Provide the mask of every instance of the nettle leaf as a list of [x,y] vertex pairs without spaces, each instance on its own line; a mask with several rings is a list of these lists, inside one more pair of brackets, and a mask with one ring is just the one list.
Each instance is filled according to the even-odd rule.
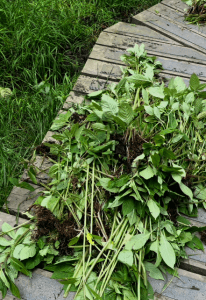
[[4,222],[2,226],[2,232],[4,232],[4,233],[10,230],[13,230],[11,231],[6,235],[9,235],[13,240],[15,238],[15,234],[16,235],[14,230],[16,229],[14,228],[9,224],[5,222]]
[[174,266],[176,262],[176,256],[173,248],[169,242],[167,240],[165,236],[161,233],[160,243],[159,250],[163,260],[170,268],[174,269]]
[[108,185],[111,180],[112,179],[106,178],[100,178],[99,181],[100,185],[106,190],[110,192],[117,193],[119,190],[120,189],[116,187],[112,188],[109,188]]
[[129,265],[130,266],[134,265],[133,264],[133,252],[129,250],[123,250],[119,253],[118,258],[118,260],[125,264]]
[[22,244],[20,244],[16,246],[13,252],[13,256],[14,258],[19,259],[20,258],[20,254],[21,250],[26,246]]
[[197,90],[200,84],[200,81],[197,75],[196,74],[192,74],[190,80],[190,88],[195,91]]
[[141,233],[143,234],[139,234],[132,237],[127,243],[125,247],[125,250],[138,250],[142,248],[146,243],[149,239],[150,237],[150,233]]
[[193,194],[190,188],[185,185],[181,182],[179,184],[180,188],[184,194],[188,196],[192,201],[193,198]]
[[10,241],[3,237],[0,237],[0,245],[3,246],[11,246],[14,242],[15,241],[11,240]]
[[149,272],[149,276],[152,278],[159,280],[165,280],[160,270],[151,263],[149,262],[144,262],[145,269]]
[[32,276],[32,272],[28,271],[23,263],[17,259],[13,257],[11,257],[10,260],[12,266],[17,270],[21,272],[27,276],[31,277]]
[[139,173],[140,176],[147,180],[153,177],[155,174],[153,170],[149,165],[147,168]]
[[154,111],[153,107],[149,106],[144,106],[146,113],[150,115],[154,115]]
[[37,245],[33,244],[29,246],[26,246],[21,250],[20,255],[20,260],[24,260],[31,257],[35,256],[36,252],[36,246]]
[[127,197],[129,198],[125,200],[122,205],[122,210],[123,216],[125,216],[132,212],[135,208],[135,202],[133,198],[131,197]]
[[104,112],[110,112],[113,114],[111,115],[116,115],[118,112],[119,111],[118,102],[111,97],[107,95],[104,94],[102,97],[101,103],[103,111]]
[[137,213],[135,209],[134,209],[127,215],[128,217],[128,221],[129,219],[130,226],[134,225],[137,221],[138,220]]
[[134,83],[136,87],[143,86],[143,87],[148,86],[151,84],[151,80],[145,76],[140,74],[135,74],[129,77],[128,78],[128,82],[130,83]]
[[118,117],[124,122],[129,125],[133,119],[134,117],[134,113],[132,107],[129,103],[125,102],[122,102],[120,105],[119,110]]
[[155,219],[160,215],[160,209],[154,200],[150,199],[147,203],[148,209],[149,207],[150,212]]
[[2,268],[0,271],[0,278],[8,289],[10,289],[10,284],[5,274],[4,275],[4,271]]
[[147,89],[152,96],[162,99],[164,99],[164,86],[162,85],[159,87],[150,87]]

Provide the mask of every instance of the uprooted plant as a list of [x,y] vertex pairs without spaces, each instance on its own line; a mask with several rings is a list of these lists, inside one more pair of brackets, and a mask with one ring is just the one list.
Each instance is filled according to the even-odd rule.
[[184,2],[189,6],[190,6],[187,11],[187,13],[185,17],[185,20],[189,22],[189,24],[196,24],[200,25],[205,23],[206,21],[206,1],[204,0],[181,0]]
[[[23,225],[17,232],[6,225],[2,228],[4,234],[10,234],[11,240],[0,237],[1,255],[0,289],[5,297],[8,287],[16,297],[20,297],[18,289],[13,282],[19,270],[29,276],[29,270],[40,264],[46,269],[54,272],[52,278],[59,279],[64,286],[65,296],[71,291],[77,291],[75,299],[134,299],[141,300],[154,298],[154,294],[147,275],[153,278],[163,280],[166,272],[177,276],[176,266],[181,258],[186,258],[185,245],[192,248],[203,249],[202,241],[193,233],[206,229],[192,226],[188,220],[181,215],[196,216],[199,205],[206,208],[205,168],[206,154],[205,138],[206,132],[204,120],[206,116],[205,84],[201,84],[197,76],[192,74],[188,88],[180,77],[172,78],[167,87],[158,79],[158,70],[162,65],[152,57],[148,57],[143,45],[134,47],[127,50],[131,55],[125,55],[121,58],[129,66],[124,69],[122,78],[118,84],[112,84],[105,90],[95,92],[87,96],[89,104],[73,105],[66,114],[61,114],[52,126],[52,130],[59,132],[53,136],[57,140],[58,144],[46,144],[50,149],[53,165],[49,171],[50,183],[44,186],[45,190],[30,209],[36,213],[31,217],[35,222],[31,225]],[[38,183],[35,177],[35,167],[31,167],[29,174],[34,183]]]

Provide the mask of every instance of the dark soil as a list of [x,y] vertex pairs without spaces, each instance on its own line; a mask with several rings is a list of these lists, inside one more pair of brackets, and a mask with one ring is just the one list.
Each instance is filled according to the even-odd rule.
[[206,230],[201,232],[200,231],[201,240],[205,245],[206,243]]
[[81,115],[76,112],[74,112],[71,117],[71,121],[76,124],[77,123],[81,124],[86,118],[88,116],[84,115]]
[[68,255],[73,253],[73,249],[69,248],[68,245],[69,241],[73,238],[77,236],[78,232],[76,228],[76,223],[71,213],[69,212],[66,218],[63,222],[60,222],[51,212],[51,211],[44,207],[36,205],[34,205],[30,207],[30,209],[34,209],[36,217],[37,217],[37,222],[36,224],[37,228],[34,232],[33,237],[37,241],[40,237],[44,236],[48,237],[48,242],[53,243],[54,243],[58,240],[60,243],[59,247],[57,250],[59,251],[59,255]]
[[118,160],[120,164],[126,165],[126,169],[127,173],[131,173],[131,167],[132,163],[135,158],[143,153],[142,145],[145,143],[145,140],[140,136],[137,133],[133,132],[132,137],[129,139],[119,134],[113,134],[110,138],[118,142],[118,144],[115,149],[115,151],[114,158]]
[[[36,149],[36,153],[39,154],[44,155],[46,157],[50,157],[52,159],[56,160],[57,158],[57,156],[53,154],[50,153],[50,147],[47,146],[42,143],[42,144],[37,146],[35,149]],[[52,142],[49,143],[53,144]]]
[[168,205],[168,207],[167,211],[170,219],[177,228],[178,225],[177,220],[178,214],[177,210],[178,206],[178,203],[173,200],[171,200]]
[[204,24],[206,21],[206,11],[205,4],[201,4],[203,5],[194,5],[188,9],[187,13],[186,18],[187,21],[191,21],[192,17],[197,18],[196,20],[197,22],[195,23]]

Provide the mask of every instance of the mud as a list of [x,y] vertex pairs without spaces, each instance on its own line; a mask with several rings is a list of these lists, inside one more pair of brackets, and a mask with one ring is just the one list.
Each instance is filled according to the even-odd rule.
[[206,243],[206,230],[201,232],[200,231],[201,240],[205,245]]
[[[40,145],[39,145],[35,148],[36,150],[36,154],[44,155],[45,157],[49,157],[54,160],[57,160],[57,156],[53,154],[50,153],[50,147],[47,146],[43,144]],[[51,141],[50,143],[52,144]]]
[[77,123],[81,124],[86,118],[88,116],[84,115],[81,115],[75,112],[74,112],[71,117],[71,121],[76,124]]
[[60,222],[51,212],[51,211],[44,207],[36,205],[34,205],[30,207],[30,209],[34,209],[36,217],[37,217],[37,221],[36,225],[37,227],[33,234],[33,239],[37,241],[40,237],[45,236],[49,239],[47,241],[48,243],[52,243],[54,244],[57,240],[61,243],[60,244],[57,250],[59,251],[59,255],[69,255],[73,253],[73,249],[68,247],[68,244],[71,239],[77,236],[79,232],[76,228],[76,222],[73,217],[70,211],[64,220],[64,221]]

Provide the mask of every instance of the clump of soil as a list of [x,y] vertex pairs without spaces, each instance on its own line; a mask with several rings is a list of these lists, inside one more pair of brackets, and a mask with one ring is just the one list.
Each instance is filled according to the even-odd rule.
[[126,165],[126,169],[127,173],[131,173],[131,167],[132,163],[135,158],[143,153],[142,145],[146,141],[140,136],[136,133],[133,133],[131,138],[129,139],[124,136],[114,133],[111,137],[112,140],[118,141],[119,144],[117,145],[115,149],[114,158],[118,160],[120,164]]
[[60,243],[59,247],[57,250],[59,251],[59,255],[68,255],[73,253],[73,249],[69,248],[68,249],[68,244],[71,239],[77,236],[78,232],[75,228],[76,227],[76,223],[71,213],[69,212],[66,218],[63,222],[60,222],[51,212],[51,211],[44,207],[36,205],[34,205],[29,208],[33,208],[35,212],[35,214],[37,218],[37,222],[36,224],[37,228],[34,232],[33,237],[36,240],[43,236],[49,237],[48,243],[49,242],[54,243],[57,239]]
[[200,231],[201,240],[205,245],[206,243],[206,230],[201,232]]
[[76,112],[74,112],[71,117],[71,121],[76,124],[77,123],[81,124],[86,118],[86,115],[81,115]]
[[194,1],[193,4],[193,6],[188,9],[186,17],[186,20],[192,23],[196,23],[203,24],[206,22],[206,9],[205,5],[206,3],[199,4]]
[[[42,156],[42,154],[46,157],[50,157],[51,159],[56,160],[57,158],[57,156],[53,154],[50,153],[50,147],[47,146],[42,143],[42,144],[37,146],[36,148],[36,152],[37,154],[41,154]],[[52,142],[51,144],[53,144]]]
[[177,228],[178,225],[177,220],[178,214],[177,210],[178,206],[176,202],[173,200],[171,200],[168,205],[168,207],[167,211],[170,219]]

